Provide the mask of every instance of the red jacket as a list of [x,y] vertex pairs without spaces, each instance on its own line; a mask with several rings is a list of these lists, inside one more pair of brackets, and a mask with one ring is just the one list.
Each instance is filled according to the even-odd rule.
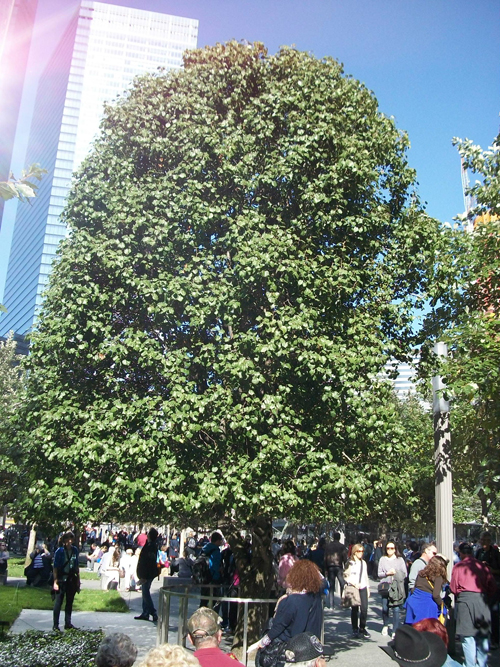
[[459,595],[462,591],[483,593],[490,597],[494,595],[496,591],[496,582],[488,565],[479,561],[472,556],[468,556],[453,566],[450,588],[454,595]]

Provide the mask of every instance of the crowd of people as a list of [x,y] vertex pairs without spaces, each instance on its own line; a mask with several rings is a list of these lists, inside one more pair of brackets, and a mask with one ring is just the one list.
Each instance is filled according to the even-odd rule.
[[[352,633],[355,638],[370,639],[367,622],[371,580],[377,582],[375,586],[381,607],[381,635],[392,635],[393,656],[423,640],[414,632],[433,635],[426,643],[447,642],[447,620],[453,594],[457,635],[461,639],[465,667],[486,667],[489,650],[499,648],[500,553],[489,532],[483,532],[478,544],[456,543],[450,578],[450,564],[432,542],[408,542],[402,549],[396,540],[359,541],[345,545],[338,532],[329,539],[323,537],[310,544],[274,538],[270,548],[275,571],[273,621],[249,650],[257,652],[256,664],[265,667],[284,664],[287,647],[294,638],[305,634],[314,643],[321,634],[324,605],[328,609],[338,604],[350,610]],[[113,588],[142,590],[142,611],[135,619],[155,622],[159,619],[150,592],[152,581],[164,571],[201,585],[200,627],[189,626],[188,631],[196,649],[194,657],[199,659],[197,646],[218,648],[204,654],[219,657],[210,664],[221,664],[217,640],[219,631],[234,630],[237,614],[231,614],[231,603],[217,604],[217,597],[239,594],[239,572],[229,546],[220,532],[199,536],[187,534],[182,555],[180,535],[163,536],[153,527],[131,535],[124,531],[102,535],[83,534],[83,540],[93,540],[86,555],[88,567],[99,572],[103,591]],[[66,532],[52,558],[48,544],[37,545],[27,572],[28,583],[37,585],[53,576],[54,630],[59,632],[59,618],[65,598],[65,628],[73,628],[71,618],[73,599],[79,588],[79,556],[74,533]],[[164,649],[160,647],[144,666],[170,664],[155,661]],[[252,539],[248,535],[245,544],[248,560],[252,558]],[[215,601],[214,610],[207,610],[209,594]],[[445,661],[448,666],[454,664],[445,649]],[[313,660],[323,660],[319,654]]]
[[[500,554],[489,533],[484,531],[476,548],[466,542],[456,544],[454,562],[450,581],[448,577],[448,559],[438,552],[434,543],[408,542],[403,550],[396,540],[377,540],[372,543],[362,539],[348,546],[342,542],[340,533],[335,533],[331,539],[322,538],[310,545],[288,539],[282,542],[275,537],[271,546],[275,569],[275,590],[277,598],[272,622],[259,640],[248,649],[257,652],[256,664],[262,667],[284,664],[286,647],[294,638],[304,633],[315,638],[321,635],[323,604],[332,609],[335,604],[335,588],[337,584],[341,605],[350,609],[353,637],[369,639],[370,634],[366,626],[370,593],[370,579],[375,580],[381,608],[382,623],[381,634],[393,636],[389,646],[415,646],[423,641],[419,633],[432,636],[426,643],[434,646],[447,643],[446,621],[452,593],[455,597],[456,631],[462,642],[465,667],[486,667],[489,649],[498,647],[498,605],[500,586]],[[239,574],[230,550],[221,533],[215,532],[201,544],[194,542],[192,553],[184,552],[184,559],[190,563],[183,575],[193,575],[198,559],[204,561],[209,573],[208,579],[197,582],[221,587],[212,595],[228,595],[228,591],[238,586]],[[149,583],[156,575],[162,551],[161,539],[153,528],[148,534],[141,553],[151,544],[149,560],[151,569],[140,579]],[[156,611],[147,595],[143,599],[143,613],[137,618],[143,620],[156,619]],[[215,604],[216,613],[221,610],[220,629],[226,629],[230,623],[226,607]],[[453,665],[445,646],[443,664]],[[252,544],[247,540],[248,554],[251,559]],[[202,609],[206,603],[202,586]]]

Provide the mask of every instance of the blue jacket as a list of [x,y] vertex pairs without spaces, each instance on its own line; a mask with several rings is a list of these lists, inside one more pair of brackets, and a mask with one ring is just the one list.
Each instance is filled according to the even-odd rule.
[[[69,574],[64,572],[64,567],[68,559],[67,558],[65,547],[64,546],[58,548],[55,553],[54,558],[53,566],[58,572],[58,579],[62,580]],[[69,568],[70,572],[78,572],[79,570],[78,548],[72,544],[72,551],[69,564]]]
[[266,634],[271,639],[279,638],[282,641],[287,641],[298,634],[304,632],[308,632],[320,638],[322,623],[322,607],[321,596],[318,594],[306,593],[308,594],[291,594],[279,602],[273,622],[272,626]]
[[202,550],[203,554],[209,557],[209,561],[210,571],[212,575],[212,583],[216,583],[220,582],[222,577],[221,574],[222,554],[220,550],[219,546],[212,543],[208,543]]

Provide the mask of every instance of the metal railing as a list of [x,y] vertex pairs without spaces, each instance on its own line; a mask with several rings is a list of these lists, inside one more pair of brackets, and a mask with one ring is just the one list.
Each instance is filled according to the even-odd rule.
[[[189,600],[207,600],[206,606],[213,608],[214,603],[236,603],[243,606],[243,631],[242,662],[247,665],[248,658],[247,654],[248,642],[248,619],[249,605],[258,604],[276,604],[277,599],[242,598],[214,595],[214,590],[220,591],[221,585],[202,585],[203,593],[192,593],[193,588],[200,588],[190,583],[181,583],[167,582],[159,592],[159,604],[157,634],[157,645],[168,643],[169,635],[171,603],[172,598],[179,600],[177,632],[176,644],[186,647],[188,611]],[[321,640],[324,641],[324,615],[322,619]],[[182,591],[175,591],[170,589],[175,587],[185,589]]]
[[157,645],[167,643],[169,634],[171,598],[179,598],[177,637],[176,644],[186,647],[186,641],[189,599],[198,600],[203,599],[208,601],[206,606],[212,608],[215,603],[235,603],[244,605],[243,620],[243,633],[242,662],[247,666],[248,630],[248,618],[249,604],[275,604],[277,599],[256,599],[220,596],[213,594],[215,589],[220,590],[220,586],[202,586],[205,590],[210,588],[209,594],[193,593],[187,592],[194,586],[180,584],[175,588],[185,588],[183,592],[173,591],[166,587],[159,590],[159,608],[157,632]]

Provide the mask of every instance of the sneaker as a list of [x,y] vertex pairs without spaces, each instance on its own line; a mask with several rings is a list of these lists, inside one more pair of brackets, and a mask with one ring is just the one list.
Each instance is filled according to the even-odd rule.
[[61,631],[59,627],[57,626],[53,626],[52,630],[57,633],[61,633]]
[[383,626],[381,633],[383,637],[388,635],[388,626]]
[[370,634],[366,629],[367,628],[364,628],[359,631],[360,636],[361,636],[365,638],[370,638],[371,635]]
[[149,615],[141,614],[139,615],[134,617],[135,620],[144,620],[148,621],[149,619]]
[[353,638],[359,638],[360,634],[359,630],[353,630],[352,635]]
[[64,626],[66,630],[75,629],[75,630],[77,629],[73,624],[69,623],[70,624],[65,624],[65,626]]

